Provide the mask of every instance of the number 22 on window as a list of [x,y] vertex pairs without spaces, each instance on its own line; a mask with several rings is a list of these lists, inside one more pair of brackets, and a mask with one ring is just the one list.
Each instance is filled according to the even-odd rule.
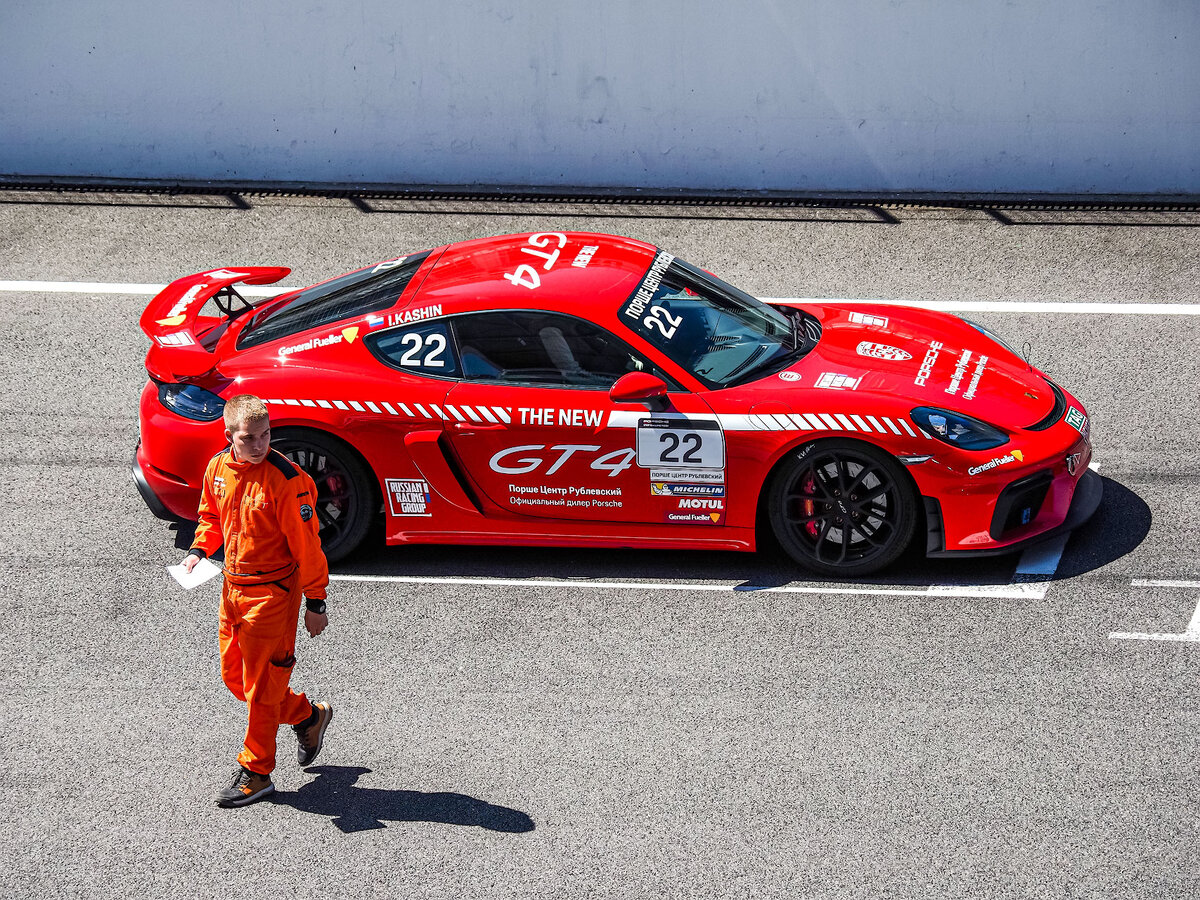
[[642,319],[643,325],[648,329],[653,330],[657,329],[668,340],[674,337],[677,329],[682,323],[682,315],[672,316],[665,308],[656,305],[652,307],[650,313]]

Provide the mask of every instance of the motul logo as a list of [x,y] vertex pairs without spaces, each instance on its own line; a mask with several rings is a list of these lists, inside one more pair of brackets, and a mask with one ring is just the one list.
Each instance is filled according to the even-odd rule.
[[912,359],[911,354],[899,348],[874,342],[864,341],[857,346],[857,355],[878,359],[901,361]]
[[682,498],[679,502],[678,509],[694,509],[723,510],[723,500],[710,498]]

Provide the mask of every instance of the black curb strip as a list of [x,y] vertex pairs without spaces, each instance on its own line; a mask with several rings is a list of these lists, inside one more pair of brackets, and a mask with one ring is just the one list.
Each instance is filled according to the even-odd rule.
[[1200,195],[1086,195],[889,192],[885,193],[752,191],[701,191],[685,189],[596,188],[576,187],[558,189],[517,186],[462,186],[354,184],[292,182],[182,181],[151,179],[86,178],[0,175],[0,190],[24,191],[148,193],[169,195],[256,196],[307,196],[356,201],[394,199],[427,202],[499,202],[524,204],[549,203],[759,208],[792,208],[937,207],[975,209],[1155,211],[1200,211]]

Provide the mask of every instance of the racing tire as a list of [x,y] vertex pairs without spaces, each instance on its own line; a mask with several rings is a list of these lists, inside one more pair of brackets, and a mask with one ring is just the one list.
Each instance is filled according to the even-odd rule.
[[281,429],[273,433],[272,446],[313,478],[317,489],[316,501],[313,505],[320,525],[320,535],[323,551],[330,564],[344,559],[358,548],[370,530],[378,505],[371,475],[366,465],[354,450],[341,441],[318,432],[304,429]]
[[767,487],[768,520],[779,545],[795,562],[814,573],[842,578],[854,578],[874,573],[894,563],[911,543],[917,520],[917,493],[909,475],[893,457],[874,446],[854,440],[834,439],[807,444],[792,452],[774,472]]

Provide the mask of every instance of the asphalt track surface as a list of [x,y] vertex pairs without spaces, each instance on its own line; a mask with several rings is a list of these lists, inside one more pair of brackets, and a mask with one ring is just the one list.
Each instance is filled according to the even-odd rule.
[[[0,506],[0,693],[0,897],[251,897],[1193,897],[1199,895],[1197,750],[1200,653],[1200,481],[1197,472],[1200,317],[998,310],[973,316],[1020,345],[1089,405],[1105,503],[1049,565],[908,560],[887,576],[856,584],[826,584],[795,571],[777,554],[374,547],[335,569],[340,576],[398,576],[406,580],[339,580],[332,585],[330,631],[299,646],[295,684],[335,704],[336,715],[318,765],[299,771],[283,730],[276,799],[241,810],[216,809],[211,797],[232,772],[244,717],[217,677],[216,582],[185,594],[164,573],[188,540],[148,514],[129,479],[146,342],[136,323],[146,295],[0,290],[4,505]],[[294,286],[450,240],[514,231],[588,229],[643,237],[761,296],[1038,303],[1200,304],[1200,212],[901,208],[777,209],[390,201],[0,192],[0,280],[152,284],[220,265],[289,264]]]

